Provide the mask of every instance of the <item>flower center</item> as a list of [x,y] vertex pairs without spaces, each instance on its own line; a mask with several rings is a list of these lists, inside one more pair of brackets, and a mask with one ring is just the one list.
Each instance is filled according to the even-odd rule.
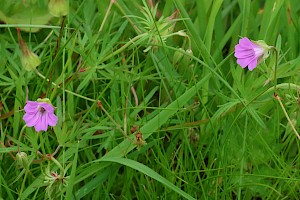
[[40,106],[39,110],[43,115],[44,113],[45,112],[46,112],[45,108],[41,107]]
[[264,49],[260,47],[255,47],[254,50],[255,56],[258,57],[262,56],[264,53]]

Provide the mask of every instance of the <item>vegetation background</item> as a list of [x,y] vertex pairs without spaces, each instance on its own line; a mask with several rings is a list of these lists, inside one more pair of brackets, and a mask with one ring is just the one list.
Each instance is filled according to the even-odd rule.
[[[299,71],[300,7],[299,0],[159,0],[118,0],[114,1],[102,0],[68,1],[69,9],[66,16],[54,17],[50,14],[47,0],[2,0],[0,12],[0,96],[1,100],[0,113],[1,146],[0,195],[3,199],[220,199],[298,199],[300,195],[299,160],[299,141],[294,132],[299,130]],[[240,38],[245,36],[254,40],[262,40],[278,49],[277,93],[282,99],[283,109],[273,95],[275,82],[274,77],[276,56],[273,51],[267,60],[252,71],[239,67],[233,55],[234,47]],[[40,97],[48,97],[55,107],[59,121],[57,125],[46,132],[36,133],[33,128],[24,128],[22,134],[24,107],[27,99],[34,101]],[[29,49],[39,55],[41,62],[36,71],[25,71],[21,63],[22,54],[18,42],[17,27],[21,28],[21,34]],[[19,145],[21,151],[26,153],[21,162],[15,160]],[[54,85],[42,77],[48,77]]]

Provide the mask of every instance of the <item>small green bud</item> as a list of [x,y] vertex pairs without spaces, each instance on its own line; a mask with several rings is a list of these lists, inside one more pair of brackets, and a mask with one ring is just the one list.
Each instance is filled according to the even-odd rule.
[[[183,61],[184,63],[188,63],[188,65],[191,61],[191,57],[185,54],[184,53]],[[193,53],[191,49],[187,49],[186,52],[187,54],[192,55],[193,55]]]
[[[173,60],[173,64],[176,64],[180,63],[185,64],[189,64],[191,60],[191,57],[179,51],[177,51],[174,53]],[[190,55],[193,55],[193,53],[191,49],[187,49],[185,52]],[[180,47],[179,49],[183,51],[182,47],[181,49]]]
[[27,154],[24,152],[18,152],[16,155],[16,157],[17,165],[21,167],[27,169],[25,170],[29,170],[29,162]]
[[[178,64],[182,59],[184,54],[183,53],[179,51],[175,51],[174,55],[173,56],[173,64]],[[181,49],[180,47],[179,50],[183,51],[182,47]]]
[[40,65],[41,61],[39,57],[34,53],[28,49],[26,42],[23,40],[21,35],[20,30],[21,29],[17,28],[18,38],[19,44],[22,52],[21,61],[22,64],[25,69],[25,70],[30,71],[34,69],[39,65]]
[[56,17],[66,16],[67,15],[69,11],[69,7],[68,2],[67,0],[50,0],[48,4],[48,7],[50,14]]
[[21,61],[22,64],[25,69],[25,70],[30,71],[34,69],[39,65],[40,65],[41,61],[39,57],[34,53],[30,51],[27,51],[26,54],[22,54]]
[[185,31],[181,30],[175,33],[178,35],[184,37],[188,37],[187,33]]

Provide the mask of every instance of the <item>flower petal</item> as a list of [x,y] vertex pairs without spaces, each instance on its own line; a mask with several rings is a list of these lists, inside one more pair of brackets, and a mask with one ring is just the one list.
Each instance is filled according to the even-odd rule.
[[35,114],[27,113],[23,116],[23,120],[25,121],[27,126],[30,127],[34,126],[39,122],[41,113],[37,112]]
[[257,45],[258,46],[254,48],[254,51],[255,55],[257,58],[262,56],[263,54],[264,56],[264,49],[261,47]]
[[248,65],[252,60],[252,58],[239,58],[241,59],[237,59],[237,63],[243,68],[247,67]]
[[253,43],[246,37],[245,37],[241,39],[240,38],[239,43],[240,45],[248,47],[246,46],[248,46],[252,47]]
[[268,53],[271,48],[270,46],[266,45],[264,41],[260,41],[262,40],[252,42],[252,41],[245,37],[240,39],[238,44],[235,46],[235,50],[234,55],[237,59],[237,63],[244,68],[248,66],[248,68],[251,72],[254,68],[256,68],[259,63],[263,60],[268,57]]
[[53,113],[54,111],[54,107],[50,104],[41,102],[40,106],[44,108],[47,112]]
[[38,132],[44,130],[42,131],[47,131],[48,125],[47,119],[47,115],[48,114],[44,113],[42,115],[41,113],[40,121],[39,119],[38,123],[34,126],[36,131]]
[[31,101],[27,101],[25,106],[24,109],[26,113],[36,113],[38,110],[38,103],[36,102]]
[[244,58],[251,57],[255,56],[255,54],[253,50],[242,50],[238,51],[235,51],[234,57],[235,56],[237,58]]
[[257,63],[257,59],[254,59],[249,63],[248,68],[251,72],[255,67],[256,69]]
[[56,115],[52,113],[47,113],[48,117],[48,125],[52,126],[56,126],[58,119]]
[[26,123],[27,126],[30,127],[34,126],[34,127],[37,132],[42,131],[47,131],[48,127],[48,125],[53,126],[57,124],[58,119],[56,115],[54,113],[54,107],[50,104],[52,103],[43,102],[27,101],[25,106],[24,109],[26,112],[23,118]]

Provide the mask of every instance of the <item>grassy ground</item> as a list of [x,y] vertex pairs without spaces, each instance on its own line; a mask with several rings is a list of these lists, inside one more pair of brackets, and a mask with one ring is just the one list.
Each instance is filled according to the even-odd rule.
[[[1,146],[0,197],[4,199],[216,199],[298,199],[300,195],[299,172],[300,163],[298,153],[299,141],[295,133],[299,130],[299,71],[300,5],[298,0],[189,0],[167,0],[161,1],[147,0],[115,1],[103,0],[69,1],[69,11],[65,17],[53,17],[48,13],[47,0],[20,0],[13,5],[7,0],[0,12],[1,25],[0,34],[0,113]],[[275,46],[279,53],[277,75],[277,80],[274,79],[276,56],[273,50],[268,59],[252,71],[240,67],[233,56],[234,48],[240,38],[245,36],[254,40],[263,40],[269,45]],[[23,117],[26,100],[36,101],[40,97],[49,98],[55,107],[55,112],[58,117],[58,124],[46,132],[35,132],[34,128],[24,127]],[[21,34],[29,49],[39,56],[41,63],[35,70],[26,71],[21,63],[22,52],[18,43],[17,27],[21,27]],[[26,153],[21,163],[15,159],[18,151]],[[280,101],[273,96],[275,82]]]

